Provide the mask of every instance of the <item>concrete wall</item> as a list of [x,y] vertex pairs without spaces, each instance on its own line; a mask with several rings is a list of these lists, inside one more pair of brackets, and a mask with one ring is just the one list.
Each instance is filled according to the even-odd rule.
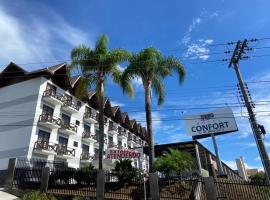
[[39,89],[41,81],[41,78],[37,78],[15,84],[0,89],[0,169],[5,169],[8,165],[8,159],[12,157],[24,157],[28,156],[29,149],[29,145],[31,138],[31,130],[37,125],[34,123],[35,119],[35,111],[37,103],[37,99],[39,98]]

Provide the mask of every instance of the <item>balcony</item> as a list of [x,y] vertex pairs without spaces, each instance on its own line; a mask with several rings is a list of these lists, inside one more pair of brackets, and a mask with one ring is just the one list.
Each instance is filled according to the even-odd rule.
[[128,143],[133,144],[135,144],[134,138],[132,136],[128,136]]
[[126,139],[127,138],[127,134],[126,131],[120,130],[122,131],[117,132],[119,133],[118,136],[118,137],[122,139]]
[[96,114],[92,113],[86,113],[88,112],[84,113],[84,115],[83,120],[88,123],[92,123],[96,124],[97,122],[96,118]]
[[48,113],[42,113],[39,117],[38,124],[39,122],[39,125],[52,129],[59,128],[61,127],[61,119],[53,116],[52,114]]
[[96,142],[97,140],[97,136],[95,134],[88,131],[84,131],[82,135],[83,140],[89,142]]
[[80,161],[83,163],[88,163],[92,161],[93,159],[94,161],[94,155],[92,155],[88,152],[84,152],[81,154]]
[[65,145],[58,144],[56,150],[56,154],[57,152],[56,156],[63,159],[71,159],[75,157],[75,149],[71,148],[70,148]]
[[63,101],[62,103],[63,95],[59,94],[57,94],[55,90],[49,89],[48,89],[44,91],[42,99],[43,99],[43,101],[50,103],[54,105],[62,105]]
[[114,135],[114,134],[118,134],[118,127],[115,125],[110,125],[109,128],[108,133]]
[[109,142],[107,146],[107,148],[113,148],[117,149],[118,147],[117,143],[111,142]]
[[126,149],[128,148],[123,146],[124,145],[119,145],[119,143],[117,146],[119,150]]
[[75,113],[79,112],[80,106],[80,105],[75,103],[74,101],[70,100],[68,100],[64,98],[63,103],[62,110],[63,110],[67,112],[73,114],[71,113]]
[[53,143],[49,143],[49,141],[41,140],[42,141],[37,141],[35,142],[33,151],[38,154],[47,155],[55,155],[56,153],[57,145]]
[[62,123],[61,125],[61,129],[60,127],[59,132],[69,135],[73,135],[77,133],[77,126],[73,124],[69,123]]
[[[97,148],[99,145],[99,140],[98,136],[96,136],[96,140],[94,144]],[[108,144],[108,143],[107,139],[104,139],[104,145]]]

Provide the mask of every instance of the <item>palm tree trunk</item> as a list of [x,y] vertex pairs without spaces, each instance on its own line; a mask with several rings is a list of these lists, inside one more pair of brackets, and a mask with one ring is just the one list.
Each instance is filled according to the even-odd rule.
[[146,84],[144,87],[145,91],[145,107],[146,115],[147,129],[148,139],[149,163],[149,172],[151,173],[153,170],[154,152],[154,141],[153,137],[152,122],[151,104],[151,86],[150,84]]
[[100,73],[99,78],[99,98],[98,97],[99,103],[99,138],[99,169],[102,170],[103,168],[103,160],[104,142],[104,74],[102,73]]

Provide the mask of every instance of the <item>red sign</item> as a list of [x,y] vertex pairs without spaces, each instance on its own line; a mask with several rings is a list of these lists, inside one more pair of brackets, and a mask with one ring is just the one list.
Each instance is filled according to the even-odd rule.
[[106,159],[127,159],[136,158],[140,158],[141,154],[140,152],[130,149],[122,150],[112,149],[108,149],[106,155]]

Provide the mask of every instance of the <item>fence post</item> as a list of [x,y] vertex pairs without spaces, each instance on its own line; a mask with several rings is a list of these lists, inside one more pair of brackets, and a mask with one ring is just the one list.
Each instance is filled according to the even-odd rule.
[[152,200],[157,200],[161,199],[159,197],[159,189],[158,178],[158,174],[156,173],[150,173],[149,176],[149,181],[150,191],[150,195]]
[[98,170],[97,177],[96,192],[96,199],[99,200],[104,200],[105,183],[105,175],[103,170]]
[[16,166],[17,158],[10,158],[9,161],[6,177],[4,189],[6,191],[10,191],[12,189],[14,174]]
[[206,197],[207,195],[207,200],[217,200],[217,196],[216,187],[214,182],[214,178],[210,176],[211,177],[204,177],[203,179],[205,187]]
[[47,192],[49,179],[50,169],[49,167],[46,167],[42,169],[42,175],[41,179],[40,192]]

